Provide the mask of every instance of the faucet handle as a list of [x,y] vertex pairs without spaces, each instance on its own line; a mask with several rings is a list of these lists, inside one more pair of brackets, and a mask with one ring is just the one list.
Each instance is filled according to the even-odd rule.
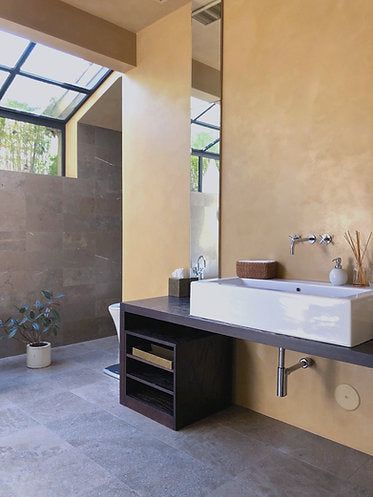
[[329,233],[324,233],[326,234],[319,235],[319,243],[322,245],[328,245],[333,242],[333,235],[332,235]]
[[291,234],[293,235],[289,235],[289,240],[293,242],[302,238],[302,235],[296,234]]

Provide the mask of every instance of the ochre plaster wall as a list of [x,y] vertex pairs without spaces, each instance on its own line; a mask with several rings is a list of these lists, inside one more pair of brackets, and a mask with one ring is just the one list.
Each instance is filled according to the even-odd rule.
[[[287,278],[327,280],[332,258],[338,255],[347,263],[350,253],[342,234],[347,229],[358,229],[367,234],[373,227],[373,46],[373,3],[369,0],[225,0],[224,37],[221,263],[223,276],[235,274],[235,261],[239,258],[276,258],[282,265],[282,275]],[[316,358],[316,367],[306,372],[296,373],[290,377],[288,398],[280,399],[275,398],[276,350],[265,346],[238,342],[236,349],[235,399],[237,403],[373,455],[373,370]],[[288,234],[299,232],[304,235],[312,232],[321,233],[329,231],[335,235],[335,244],[327,248],[316,246],[297,246],[294,258],[289,256]],[[349,383],[357,389],[361,397],[361,407],[353,412],[344,411],[334,402],[333,389],[340,383]],[[288,353],[288,363],[296,361],[300,354]]]
[[124,226],[123,231],[124,263],[123,276],[124,299],[128,300],[163,295],[167,294],[168,277],[174,268],[189,265],[189,227],[190,223],[189,184],[191,61],[191,8],[188,4],[138,33],[138,67],[128,72],[123,78],[123,182],[124,187],[123,210]]

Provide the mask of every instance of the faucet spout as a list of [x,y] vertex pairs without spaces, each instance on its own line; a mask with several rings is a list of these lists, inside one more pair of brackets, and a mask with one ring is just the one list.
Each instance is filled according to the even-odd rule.
[[307,242],[310,244],[314,244],[316,242],[317,238],[315,234],[311,234],[306,237],[301,237],[303,236],[298,234],[294,234],[289,236],[290,244],[290,255],[294,256],[294,251],[295,245],[296,243]]
[[204,272],[207,266],[207,263],[206,258],[202,255],[200,255],[197,260],[197,263],[195,267],[193,267],[193,273],[197,276],[199,280],[202,280],[204,277]]
[[290,244],[290,255],[293,256],[294,254],[294,248],[296,243],[301,241],[302,240],[302,236],[298,234],[294,234],[289,236]]

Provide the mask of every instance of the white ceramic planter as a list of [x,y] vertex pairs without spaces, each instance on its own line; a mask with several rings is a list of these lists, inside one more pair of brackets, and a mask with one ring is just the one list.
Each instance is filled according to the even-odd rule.
[[27,367],[36,369],[37,368],[42,368],[50,366],[51,362],[51,344],[48,342],[44,342],[41,344],[35,345],[31,344],[27,344]]

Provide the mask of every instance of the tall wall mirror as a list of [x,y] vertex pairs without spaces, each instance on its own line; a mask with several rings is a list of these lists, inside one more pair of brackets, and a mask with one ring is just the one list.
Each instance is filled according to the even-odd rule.
[[191,103],[191,254],[191,266],[195,268],[200,257],[200,264],[204,265],[202,255],[207,263],[204,272],[204,278],[211,278],[219,275],[219,228],[220,182],[221,98],[222,91],[221,74],[221,30],[222,4],[221,0],[192,0],[192,80]]

